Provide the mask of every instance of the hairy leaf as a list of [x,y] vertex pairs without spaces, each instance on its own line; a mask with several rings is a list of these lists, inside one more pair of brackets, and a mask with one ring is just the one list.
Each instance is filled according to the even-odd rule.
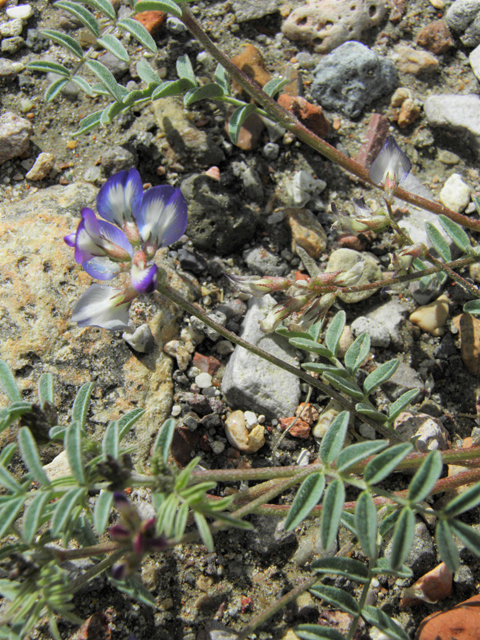
[[44,60],[39,60],[37,61],[33,61],[27,64],[28,69],[35,71],[39,71],[47,73],[50,72],[54,73],[63,77],[70,78],[70,71],[62,65],[58,63]]
[[77,19],[97,38],[100,36],[100,26],[98,22],[91,12],[81,5],[75,2],[72,2],[68,0],[61,0],[55,3],[56,7],[65,11]]
[[345,612],[349,613],[352,615],[357,615],[359,611],[357,601],[347,592],[341,589],[317,583],[310,590],[314,595],[326,601]]
[[131,428],[145,413],[144,409],[137,408],[130,411],[121,417],[118,421],[119,437],[120,442],[127,434]]
[[206,547],[208,551],[213,552],[214,548],[213,539],[209,526],[205,518],[200,512],[194,511],[194,518],[199,532],[203,542]]
[[94,526],[100,536],[104,532],[108,524],[113,501],[113,492],[106,490],[101,490],[95,505],[94,514]]
[[228,130],[230,138],[233,144],[237,144],[241,128],[247,119],[256,109],[255,104],[248,104],[242,107],[238,107],[232,114],[229,121],[228,126]]
[[223,92],[226,96],[230,95],[230,77],[227,71],[222,65],[218,64],[215,71],[214,77],[214,81],[222,87]]
[[100,125],[100,120],[103,110],[99,110],[90,114],[84,118],[80,122],[80,127],[73,135],[75,137],[88,132]]
[[40,525],[48,520],[50,511],[47,507],[52,497],[52,491],[45,491],[36,494],[29,504],[24,513],[22,527],[22,538],[29,544],[31,544]]
[[336,356],[337,354],[340,339],[344,329],[346,322],[346,314],[344,310],[337,312],[330,323],[325,335],[325,343],[328,349]]
[[118,458],[119,452],[119,436],[118,421],[111,421],[108,425],[104,433],[102,441],[102,449],[103,459],[107,461],[107,456],[109,455],[116,459]]
[[54,398],[53,378],[51,373],[45,373],[40,376],[38,384],[38,393],[41,406],[46,402],[53,404]]
[[180,79],[185,79],[189,81],[192,87],[197,86],[197,82],[193,68],[189,58],[186,54],[177,58],[176,65],[177,73]]
[[14,493],[20,492],[22,491],[22,487],[3,465],[0,465],[0,485],[4,486],[7,489]]
[[448,244],[443,236],[436,226],[429,222],[425,222],[425,227],[429,239],[432,245],[437,252],[446,263],[452,260],[450,248]]
[[83,60],[84,55],[82,48],[78,42],[72,37],[59,31],[55,30],[47,29],[42,30],[42,35],[47,37],[54,42],[66,48],[68,51],[81,60]]
[[59,78],[50,84],[45,93],[45,100],[47,103],[53,101],[70,80],[67,78]]
[[165,421],[159,430],[152,451],[152,456],[161,455],[164,463],[167,463],[176,426],[176,421],[171,418]]
[[152,101],[162,98],[176,95],[181,94],[188,90],[192,88],[192,82],[186,78],[182,78],[175,81],[168,81],[163,83],[156,88],[152,93],[151,97]]
[[460,564],[459,553],[455,543],[449,523],[446,520],[440,519],[437,524],[436,528],[435,537],[437,545],[441,558],[452,572],[455,572],[458,568]]
[[388,441],[379,440],[377,441],[367,441],[351,445],[342,451],[338,457],[337,464],[337,471],[344,471],[352,466],[377,453],[388,446]]
[[364,400],[364,395],[356,383],[350,382],[349,380],[345,380],[338,375],[334,373],[326,373],[324,377],[333,386],[338,390],[344,393],[355,400]]
[[393,422],[398,415],[416,398],[419,393],[419,389],[411,389],[403,394],[390,406],[389,411],[389,422]]
[[291,78],[287,78],[277,77],[278,78],[273,78],[269,81],[263,86],[263,91],[271,97],[273,97],[278,93],[286,86],[292,82]]
[[141,59],[137,62],[136,69],[138,74],[141,79],[148,84],[153,83],[159,84],[161,81],[159,76],[157,72],[144,58],[139,58]]
[[468,525],[455,519],[449,520],[450,527],[453,532],[465,545],[468,549],[476,555],[480,557],[480,533]]
[[345,367],[350,374],[354,375],[368,356],[370,349],[370,336],[366,333],[359,335],[346,352],[344,360]]
[[82,430],[79,422],[75,421],[66,429],[64,444],[69,465],[73,475],[79,484],[85,484],[85,478],[84,465],[82,453]]
[[138,602],[148,605],[150,607],[156,607],[156,599],[146,588],[143,584],[131,576],[127,577],[124,581],[118,581],[109,576],[110,582],[119,590]]
[[469,313],[473,315],[480,315],[480,300],[475,300],[467,301],[463,307],[463,311],[467,313]]
[[317,573],[328,574],[341,575],[362,583],[368,582],[369,574],[367,566],[360,561],[344,557],[326,557],[314,561],[310,567]]
[[371,560],[377,556],[377,511],[371,494],[367,491],[363,491],[358,498],[355,511],[355,527],[360,544],[364,554]]
[[356,411],[373,419],[382,424],[386,422],[389,419],[386,415],[379,412],[374,409],[369,405],[364,403],[357,403],[355,407]]
[[339,479],[335,479],[330,483],[324,495],[321,522],[321,538],[323,549],[328,550],[334,543],[338,530],[343,510],[345,499],[345,491],[343,482]]
[[221,98],[225,95],[221,86],[215,83],[209,83],[197,88],[192,89],[185,94],[184,99],[184,105],[188,107],[189,106],[198,101],[206,99],[216,99]]
[[298,490],[292,505],[285,521],[285,531],[289,531],[295,529],[310,513],[320,500],[325,487],[325,476],[320,473],[314,473],[306,478]]
[[121,42],[117,38],[111,34],[107,33],[97,40],[97,44],[101,45],[109,52],[115,56],[120,60],[128,64],[130,60],[129,56],[125,48]]
[[145,27],[139,21],[126,17],[116,23],[116,26],[128,32],[144,47],[153,53],[157,53],[157,48],[154,40]]
[[92,392],[94,387],[94,383],[85,383],[78,392],[75,399],[72,411],[72,422],[77,421],[79,422],[82,429],[83,430],[85,426]]
[[121,91],[112,73],[101,63],[96,60],[88,59],[85,64],[94,74],[106,90],[115,100],[120,102],[122,98]]
[[408,555],[413,543],[415,535],[415,516],[413,510],[409,507],[404,507],[401,511],[396,523],[392,543],[390,559],[390,568],[396,571],[400,569]]
[[397,358],[384,363],[378,367],[371,373],[365,379],[363,387],[366,395],[368,395],[376,388],[388,380],[393,376],[399,365],[400,362]]
[[[407,497],[412,503],[418,503],[425,499],[430,493],[442,472],[442,459],[439,451],[432,451],[427,456],[420,467],[415,474],[409,486]],[[479,503],[480,501],[480,489],[479,491]]]
[[385,516],[382,520],[379,527],[379,532],[381,537],[384,538],[391,529],[393,529],[400,515],[401,510],[397,508],[392,512]]
[[330,359],[333,357],[333,353],[329,349],[315,341],[311,339],[299,338],[292,338],[288,341],[295,347],[313,353],[317,354]]
[[12,498],[7,502],[3,504],[0,510],[0,538],[2,538],[8,531],[23,507],[25,503],[25,499],[23,495],[16,498]]
[[52,535],[54,538],[60,535],[60,533],[64,531],[70,523],[70,518],[73,512],[78,506],[82,504],[88,489],[75,487],[67,491],[56,504],[53,512],[53,516],[51,522]]
[[377,456],[367,464],[364,474],[364,481],[372,485],[377,483],[386,478],[413,449],[412,445],[409,443],[403,443],[391,447],[387,450]]
[[116,20],[116,14],[114,8],[109,0],[82,0],[82,2],[90,6],[96,10],[100,12],[105,14],[106,16],[112,20]]
[[50,485],[50,481],[45,472],[41,461],[36,443],[31,432],[28,427],[21,427],[17,436],[17,440],[22,458],[26,466],[37,482],[44,486]]
[[442,226],[447,233],[452,239],[457,247],[461,249],[462,251],[467,252],[471,249],[471,243],[470,239],[465,231],[462,227],[445,216],[440,214],[439,219]]
[[386,613],[376,607],[365,605],[362,610],[361,614],[368,623],[378,628],[387,635],[387,637],[393,640],[409,640],[409,636],[406,632],[400,625],[400,624],[391,619]]
[[182,14],[181,7],[173,0],[139,0],[135,5],[135,12],[137,13],[147,11],[160,11],[169,13],[174,16],[178,18],[182,18]]
[[413,574],[412,570],[408,567],[404,565],[398,570],[394,570],[390,567],[388,558],[383,557],[378,559],[373,569],[373,573],[377,575],[381,574],[390,575],[400,578],[404,579],[411,578]]
[[22,401],[21,395],[16,385],[14,377],[10,369],[5,361],[0,360],[0,386],[11,402],[18,402]]
[[474,508],[480,504],[480,483],[477,483],[459,495],[449,502],[445,509],[445,515],[450,518],[451,518]]
[[335,417],[322,440],[320,450],[320,455],[323,462],[330,465],[339,455],[344,445],[345,437],[348,429],[350,414],[348,411],[343,411]]

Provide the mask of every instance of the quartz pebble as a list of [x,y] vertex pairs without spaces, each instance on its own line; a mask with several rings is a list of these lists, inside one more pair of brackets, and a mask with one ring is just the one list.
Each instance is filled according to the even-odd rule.
[[470,201],[472,190],[470,186],[464,182],[461,175],[457,173],[453,173],[446,181],[440,193],[440,200],[445,206],[457,212],[461,212],[466,208]]
[[33,14],[33,8],[28,4],[20,4],[22,5],[13,6],[6,9],[6,13],[9,18],[12,19],[28,20]]
[[447,296],[442,295],[435,301],[427,305],[420,307],[409,316],[410,321],[420,327],[424,331],[436,336],[440,336],[444,334],[444,326],[447,320],[449,313],[449,300]]
[[248,431],[243,411],[237,410],[230,414],[225,421],[225,432],[228,440],[232,446],[241,451],[248,453],[253,453],[259,450],[265,443],[265,428],[261,425],[257,425],[250,431]]
[[37,181],[42,180],[47,177],[50,172],[54,166],[56,157],[55,154],[44,152],[40,153],[30,171],[26,174],[26,178],[33,181]]
[[287,191],[290,197],[291,202],[294,207],[303,207],[315,196],[322,192],[326,187],[326,183],[322,180],[318,180],[305,170],[296,172],[287,187]]
[[415,438],[415,446],[419,452],[424,453],[435,450],[443,451],[450,448],[451,445],[448,432],[438,420],[427,414],[422,413],[415,415],[410,412],[402,412],[395,420],[394,427],[397,432],[409,440]]
[[411,587],[404,589],[400,605],[401,608],[424,601],[430,604],[435,603],[450,596],[452,592],[453,575],[450,569],[443,562],[416,581]]
[[204,389],[208,388],[212,386],[212,378],[210,374],[205,372],[202,372],[195,377],[195,382],[200,389]]
[[0,118],[0,165],[11,159],[19,156],[26,152],[29,147],[29,140],[34,132],[32,125],[29,120],[23,119],[12,112],[6,111]]

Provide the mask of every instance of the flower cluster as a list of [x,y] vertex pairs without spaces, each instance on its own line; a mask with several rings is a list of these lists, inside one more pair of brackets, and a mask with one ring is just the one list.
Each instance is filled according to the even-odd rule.
[[139,172],[133,168],[128,171],[122,171],[110,177],[100,190],[97,199],[97,210],[102,219],[98,219],[91,208],[82,208],[81,219],[77,231],[65,237],[65,243],[75,248],[75,260],[93,277],[102,281],[110,280],[121,273],[129,273],[129,282],[126,287],[118,288],[94,284],[80,297],[71,318],[81,326],[94,326],[110,330],[119,330],[128,328],[128,313],[131,302],[141,294],[149,294],[156,290],[159,269],[152,261],[158,249],[173,243],[184,234],[187,224],[187,203],[180,189],[169,186],[153,187],[144,192]]
[[121,516],[122,523],[111,526],[109,532],[113,539],[131,548],[122,561],[114,565],[112,573],[114,579],[121,580],[139,568],[145,554],[165,550],[168,546],[167,540],[162,536],[156,536],[156,518],[142,520],[137,512],[122,492],[115,491],[114,496],[114,503]]

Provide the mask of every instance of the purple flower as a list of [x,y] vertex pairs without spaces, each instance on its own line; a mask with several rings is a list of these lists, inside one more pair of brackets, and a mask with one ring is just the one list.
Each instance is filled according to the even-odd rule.
[[392,193],[396,186],[405,180],[413,165],[410,160],[397,144],[393,136],[389,135],[382,149],[377,157],[372,164],[369,172],[369,176],[373,183],[377,185],[383,185],[387,192]]
[[128,171],[122,171],[109,178],[100,190],[97,199],[97,210],[102,219],[97,218],[93,210],[89,208],[82,209],[80,222],[76,232],[64,237],[66,244],[75,248],[75,258],[88,274],[99,280],[110,280],[122,273],[129,273],[129,283],[121,289],[94,284],[82,295],[73,312],[72,319],[81,326],[95,326],[110,330],[127,329],[129,308],[132,301],[140,295],[153,293],[157,287],[158,268],[152,261],[158,249],[173,243],[184,234],[187,224],[187,203],[180,190],[169,186],[152,187],[144,193],[141,179],[137,170],[133,168]]

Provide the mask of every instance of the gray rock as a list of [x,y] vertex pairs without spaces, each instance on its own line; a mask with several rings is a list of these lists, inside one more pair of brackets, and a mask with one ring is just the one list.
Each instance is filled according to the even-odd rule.
[[25,66],[21,63],[12,61],[5,58],[0,58],[0,78],[7,79],[11,79],[17,76],[17,74],[24,70]]
[[379,97],[391,93],[398,86],[398,76],[394,64],[390,61],[382,58],[363,44],[355,41],[345,43],[323,58],[314,71],[314,78],[312,86],[312,94],[323,108],[340,111],[352,119],[361,115],[364,107]]
[[376,307],[367,313],[366,317],[375,321],[386,328],[388,330],[391,340],[398,346],[401,342],[401,336],[400,329],[408,314],[408,311],[404,305],[396,298],[392,298],[392,299]]
[[407,391],[413,389],[418,389],[420,392],[416,399],[417,403],[421,399],[425,392],[425,384],[418,374],[413,368],[402,362],[401,362],[394,375],[385,383],[382,386],[390,399],[394,401]]
[[453,579],[455,587],[456,594],[460,592],[462,600],[466,599],[472,595],[473,595],[475,587],[475,579],[473,575],[472,571],[469,567],[465,565],[461,565],[455,574]]
[[187,29],[183,22],[177,18],[173,16],[168,16],[166,24],[167,28],[171,33],[175,34],[179,34],[184,33]]
[[[406,566],[412,570],[415,579],[426,573],[434,567],[436,563],[436,557],[435,546],[426,526],[424,522],[417,522],[415,529],[415,536],[413,545],[405,562]],[[385,555],[388,559],[391,555],[392,544],[390,541],[385,550]]]
[[19,36],[10,38],[6,38],[2,40],[0,49],[2,53],[13,55],[26,44],[23,38]]
[[[214,342],[218,341],[221,336],[216,330],[206,325],[200,320],[192,316],[190,319],[192,327],[199,331],[203,332],[208,338]],[[223,327],[226,326],[227,316],[218,309],[208,314],[208,317]]]
[[455,345],[455,341],[453,336],[451,332],[447,332],[443,337],[440,344],[436,349],[434,353],[435,358],[442,359],[447,359],[452,356],[457,355],[457,349]]
[[101,167],[97,166],[88,167],[84,173],[84,180],[90,183],[100,185],[102,178],[102,171]]
[[244,188],[246,197],[252,201],[261,202],[264,196],[264,192],[261,180],[259,175],[257,171],[250,167],[243,172],[242,177],[243,186]]
[[190,271],[198,275],[204,273],[207,269],[207,262],[202,256],[195,252],[189,251],[187,248],[183,247],[178,251],[178,257],[180,265],[182,269]]
[[263,148],[262,152],[265,158],[270,161],[274,161],[278,158],[280,151],[279,145],[273,142],[268,142]]
[[283,4],[282,0],[263,0],[259,2],[256,0],[234,0],[233,5],[233,10],[237,22],[242,22],[259,19],[278,11],[281,5]]
[[288,266],[277,256],[268,251],[262,246],[247,250],[243,253],[243,257],[249,269],[255,273],[260,275],[277,276],[282,276],[286,274],[288,270]]
[[27,37],[25,43],[28,48],[35,53],[40,53],[48,49],[50,45],[50,41],[40,32],[36,29],[27,29]]
[[424,103],[424,109],[429,125],[433,127],[440,127],[458,135],[468,144],[477,155],[480,155],[480,97],[476,94],[461,95],[451,94],[436,94],[428,97]]
[[[356,284],[361,285],[380,280],[382,276],[381,270],[374,256],[365,252],[361,253],[351,249],[339,249],[332,252],[328,261],[326,271],[329,273],[337,271],[347,271],[355,266],[359,261],[364,260],[364,264],[362,276]],[[339,294],[339,298],[343,301],[350,304],[366,299],[374,294],[375,290],[367,290],[367,291],[352,293],[343,293]]]
[[469,58],[470,64],[474,73],[478,80],[480,80],[480,46],[478,46],[470,53]]
[[129,63],[123,61],[118,58],[113,54],[109,52],[106,52],[99,57],[98,61],[102,63],[114,76],[117,79],[123,76],[129,69]]
[[10,38],[14,37],[21,36],[24,26],[22,19],[16,19],[6,22],[0,23],[0,38]]
[[457,0],[449,8],[445,16],[445,21],[448,27],[453,31],[462,35],[460,39],[465,46],[470,47],[475,47],[480,44],[480,2],[477,0]]
[[200,175],[196,174],[183,181],[181,187],[183,193],[187,200],[189,207],[189,216],[187,234],[196,248],[222,255],[229,254],[240,248],[254,236],[256,227],[256,220],[251,210],[242,204],[241,200],[219,182],[204,174]]
[[142,353],[146,353],[151,352],[154,348],[154,339],[149,325],[145,323],[139,326],[133,333],[125,332],[122,334],[122,338],[136,351]]
[[[276,418],[293,415],[300,399],[300,383],[299,378],[273,365],[237,346],[227,365],[222,382],[222,389],[228,401],[233,408],[248,409],[272,418]],[[291,364],[295,364],[295,351],[285,339],[275,334],[265,334],[261,331],[259,323],[276,304],[272,296],[267,295],[260,299],[252,299],[249,303],[249,309],[243,323],[242,337],[253,344]]]
[[110,175],[122,170],[128,170],[136,165],[135,158],[133,154],[122,146],[114,146],[114,147],[107,149],[102,155],[101,161],[106,175]]
[[383,324],[371,318],[363,316],[359,316],[352,324],[351,329],[356,337],[366,332],[370,337],[370,343],[372,347],[387,347],[390,343],[391,338],[389,328],[387,324]]
[[252,524],[254,524],[254,530],[248,532],[245,537],[247,546],[256,552],[263,556],[269,556],[287,545],[291,545],[296,543],[296,537],[293,531],[287,533],[284,530],[284,522],[265,516],[252,516]]
[[34,132],[33,127],[30,121],[20,117],[12,112],[6,111],[0,118],[0,165],[11,159],[19,156],[26,152],[29,147],[29,140]]

